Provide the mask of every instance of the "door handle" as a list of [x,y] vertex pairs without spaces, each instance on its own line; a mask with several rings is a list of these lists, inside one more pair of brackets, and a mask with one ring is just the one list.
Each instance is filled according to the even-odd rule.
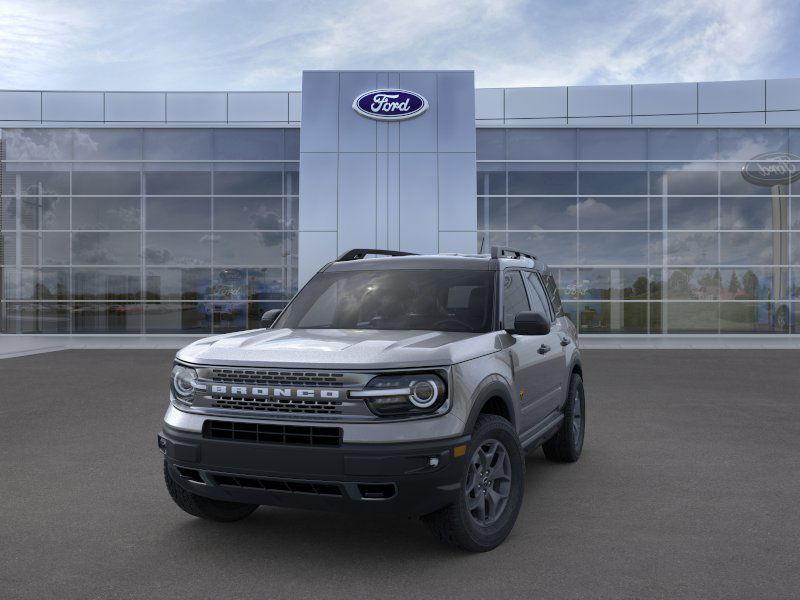
[[548,353],[551,349],[550,346],[546,345],[547,344],[542,344],[538,349],[538,353],[540,354],[544,354]]

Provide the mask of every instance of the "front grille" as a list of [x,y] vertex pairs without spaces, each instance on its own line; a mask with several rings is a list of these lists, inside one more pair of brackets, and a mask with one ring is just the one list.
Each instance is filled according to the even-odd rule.
[[345,375],[341,373],[313,372],[303,371],[287,371],[264,369],[232,368],[210,368],[210,380],[217,383],[238,384],[245,384],[263,386],[273,386],[292,385],[302,387],[340,387],[344,385]]
[[296,426],[290,425],[252,423],[207,420],[204,424],[203,435],[207,438],[259,443],[316,446],[340,446],[342,439],[342,429],[337,427]]
[[323,482],[305,481],[297,481],[267,478],[263,478],[210,474],[211,477],[217,485],[224,486],[258,489],[274,492],[300,493],[343,497],[342,488],[337,484]]
[[308,414],[341,414],[341,401],[335,400],[313,399],[302,399],[222,396],[211,394],[212,401],[211,406],[217,408],[240,410]]

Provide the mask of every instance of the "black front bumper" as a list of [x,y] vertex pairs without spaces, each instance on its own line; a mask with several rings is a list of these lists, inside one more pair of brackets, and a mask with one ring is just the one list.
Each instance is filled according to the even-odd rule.
[[165,425],[157,440],[172,478],[185,489],[199,495],[220,500],[279,506],[342,511],[424,515],[454,502],[459,493],[466,455],[455,456],[453,449],[469,443],[469,436],[425,443],[349,444],[333,447],[323,447],[210,439],[200,434],[177,430]]

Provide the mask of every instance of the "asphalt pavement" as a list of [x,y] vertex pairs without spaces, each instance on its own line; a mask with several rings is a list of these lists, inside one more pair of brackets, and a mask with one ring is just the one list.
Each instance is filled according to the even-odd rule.
[[587,436],[582,459],[575,465],[550,465],[539,450],[528,457],[525,499],[516,527],[506,542],[493,552],[473,555],[440,546],[416,519],[331,514],[262,507],[245,521],[219,525],[192,518],[175,507],[164,488],[156,435],[164,410],[173,350],[82,350],[0,359],[0,598],[60,599],[295,598],[423,598],[428,599],[565,598],[797,598],[800,593],[800,350],[587,350],[584,357],[587,398]]

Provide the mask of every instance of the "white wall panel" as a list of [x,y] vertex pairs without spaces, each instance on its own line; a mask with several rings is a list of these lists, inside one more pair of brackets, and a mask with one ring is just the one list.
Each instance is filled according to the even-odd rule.
[[166,118],[166,95],[162,92],[106,92],[105,97],[105,117],[107,122],[164,122]]
[[766,80],[766,110],[771,111],[800,110],[800,79],[796,78],[790,79]]
[[756,126],[765,124],[765,112],[751,112],[749,113],[722,113],[698,114],[699,125],[725,126]]
[[567,117],[567,87],[544,87],[542,88],[507,88],[505,96],[505,119],[551,118]]
[[475,152],[476,136],[474,123],[475,113],[474,72],[438,72],[437,77],[438,116],[437,120],[438,152]]
[[338,249],[340,253],[352,248],[365,247],[370,248],[376,245],[376,213],[377,209],[376,192],[376,153],[340,153],[338,172]]
[[169,92],[167,96],[167,120],[173,122],[227,122],[227,99],[225,93],[217,92]]
[[435,153],[400,153],[400,182],[399,186],[400,206],[400,250],[421,253],[436,253],[438,248],[437,157]]
[[99,92],[43,92],[42,97],[42,117],[44,121],[103,122],[103,94]]
[[365,118],[357,113],[352,107],[352,103],[356,97],[363,93],[376,88],[377,80],[375,73],[365,72],[346,72],[340,74],[339,83],[339,121],[338,148],[339,152],[376,152],[376,127],[377,121]]
[[318,230],[336,231],[337,225],[337,193],[338,155],[334,153],[300,153],[300,186],[301,196],[299,208],[299,227],[301,231]]
[[634,115],[666,115],[696,113],[697,109],[697,85],[693,83],[671,83],[667,84],[645,84],[632,86],[632,111]]
[[477,234],[473,231],[469,232],[453,231],[441,231],[439,234],[439,252],[444,253],[477,253]]
[[504,119],[504,94],[505,90],[502,88],[485,88],[475,90],[475,116],[477,120],[486,119]]
[[41,93],[33,91],[0,91],[0,121],[40,121],[42,116],[41,111]]
[[616,116],[631,114],[631,88],[627,85],[607,85],[605,86],[582,86],[570,87],[568,91],[568,115],[571,119],[575,117]]
[[751,80],[747,81],[702,82],[698,84],[698,104],[700,113],[714,113],[752,111],[763,111],[765,107],[765,80]]
[[289,118],[289,107],[288,94],[284,92],[230,92],[228,96],[228,122],[287,122]]
[[438,169],[439,225],[441,229],[452,230],[468,230],[473,231],[477,229],[476,178],[464,175],[476,171],[475,154],[469,153],[439,153],[438,158]]
[[437,132],[436,128],[438,104],[437,97],[436,74],[429,72],[400,72],[399,88],[419,93],[427,99],[429,106],[425,113],[413,118],[398,122],[399,131],[400,152],[437,152]]
[[337,232],[324,232],[302,231],[299,234],[299,245],[303,253],[298,266],[298,279],[299,286],[303,286],[322,266],[337,258]]

